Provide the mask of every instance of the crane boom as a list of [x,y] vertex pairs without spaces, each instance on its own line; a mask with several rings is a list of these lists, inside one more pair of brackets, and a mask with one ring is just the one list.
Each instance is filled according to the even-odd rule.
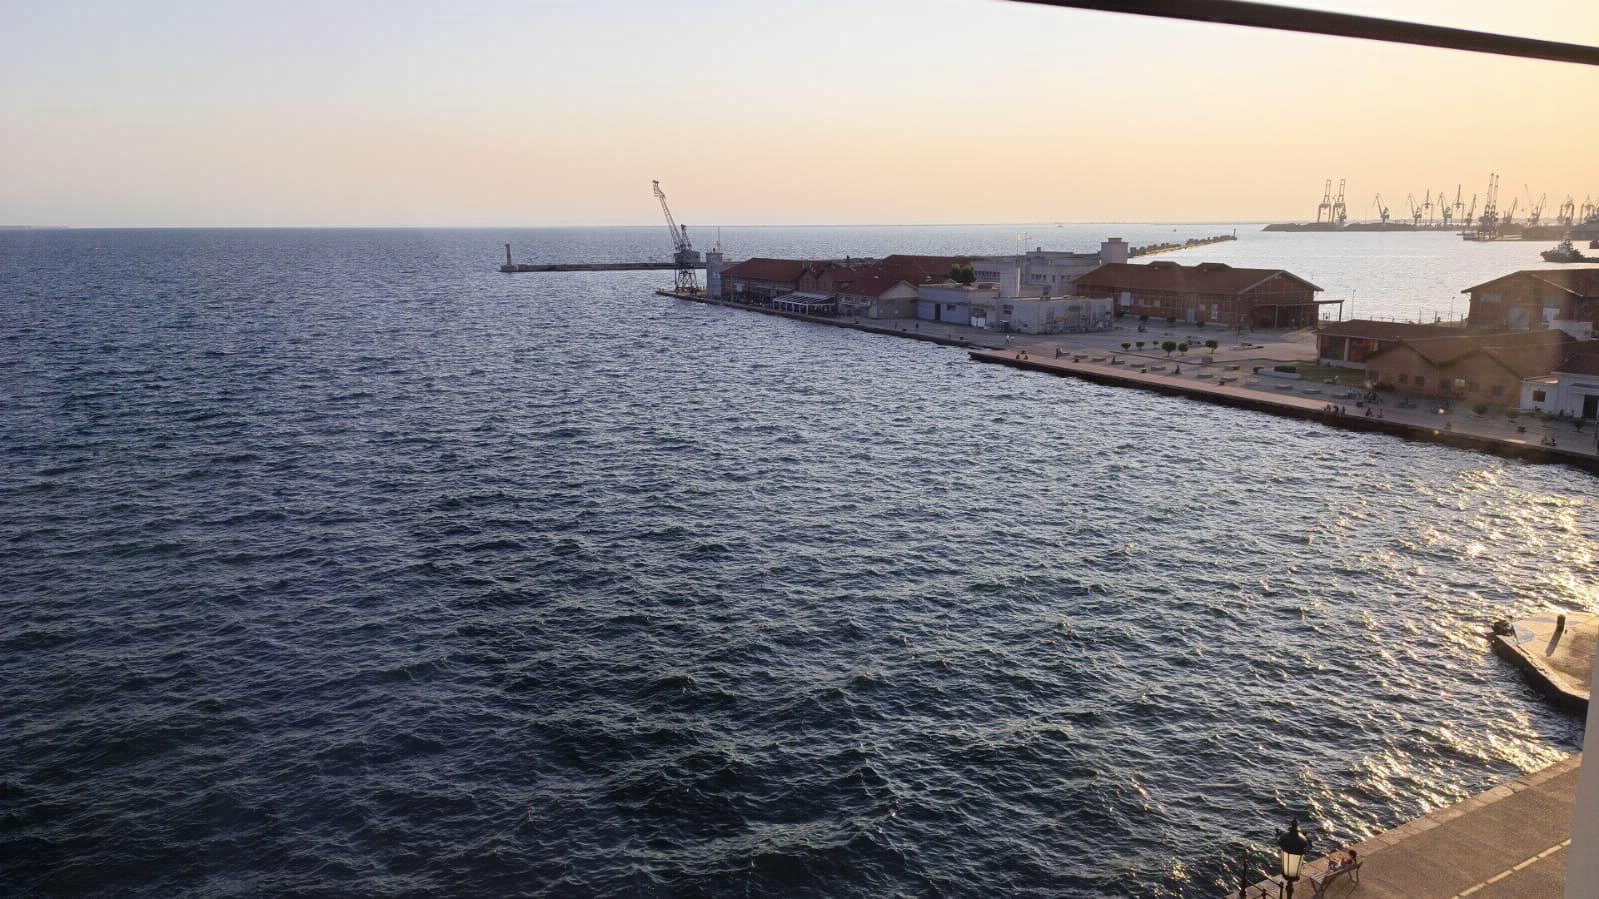
[[700,265],[700,254],[693,249],[685,227],[677,224],[670,210],[665,193],[660,187],[658,180],[652,180],[653,192],[660,205],[672,238],[676,268],[675,287],[678,292],[698,293],[697,269]]

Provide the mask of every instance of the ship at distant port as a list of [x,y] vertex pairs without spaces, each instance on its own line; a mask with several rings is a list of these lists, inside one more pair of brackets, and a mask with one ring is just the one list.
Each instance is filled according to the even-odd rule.
[[1556,247],[1544,251],[1540,254],[1542,259],[1547,262],[1568,263],[1599,261],[1599,259],[1591,259],[1578,250],[1569,238],[1560,242]]

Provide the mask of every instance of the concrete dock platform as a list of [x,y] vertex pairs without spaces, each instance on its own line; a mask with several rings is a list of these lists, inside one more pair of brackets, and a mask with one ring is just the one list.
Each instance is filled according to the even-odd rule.
[[[1549,447],[1518,436],[1501,436],[1483,423],[1471,422],[1468,427],[1456,427],[1455,419],[1441,420],[1425,412],[1384,408],[1381,417],[1364,414],[1352,397],[1357,391],[1345,390],[1346,397],[1322,395],[1315,386],[1287,380],[1274,385],[1278,393],[1244,385],[1250,373],[1195,363],[1192,359],[1172,360],[1103,351],[1096,353],[1076,353],[1056,358],[1023,348],[1012,350],[974,350],[968,355],[976,361],[1077,378],[1105,384],[1142,389],[1291,417],[1315,420],[1344,429],[1381,432],[1540,463],[1566,463],[1599,473],[1599,447]],[[1318,392],[1310,396],[1294,394],[1308,387]]]
[[[1345,875],[1330,883],[1326,897],[1370,899],[1558,899],[1564,897],[1574,807],[1582,756],[1574,756],[1352,846],[1363,860],[1358,884]],[[1247,889],[1250,899],[1281,896],[1279,882],[1266,880]],[[1319,879],[1326,873],[1327,857],[1305,864],[1306,876]],[[1295,895],[1309,897],[1315,891],[1303,877]],[[1342,852],[1344,847],[1320,847]]]
[[1497,634],[1492,638],[1495,653],[1521,668],[1530,681],[1559,705],[1574,712],[1586,712],[1590,699],[1589,673],[1593,671],[1595,650],[1599,643],[1599,615],[1570,612],[1562,614],[1566,623],[1560,628],[1559,615],[1552,613],[1519,620],[1512,623],[1509,634]]

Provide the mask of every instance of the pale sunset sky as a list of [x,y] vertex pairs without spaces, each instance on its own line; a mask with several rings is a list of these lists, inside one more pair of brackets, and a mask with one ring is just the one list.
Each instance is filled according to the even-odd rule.
[[[1347,178],[1351,217],[1370,218],[1376,192],[1402,217],[1407,192],[1483,192],[1489,171],[1503,173],[1502,206],[1524,192],[1599,197],[1599,68],[981,0],[774,3],[500,2],[19,2],[0,6],[0,224],[96,226],[475,226],[656,223],[650,179],[661,179],[680,221],[699,225],[1103,221],[1256,221],[1313,218],[1324,178]],[[1316,0],[1298,5],[1599,45],[1599,7],[1591,0]]]

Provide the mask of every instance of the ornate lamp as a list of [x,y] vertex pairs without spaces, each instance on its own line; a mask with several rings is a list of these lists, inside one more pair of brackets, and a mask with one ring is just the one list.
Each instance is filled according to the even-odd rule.
[[1296,816],[1291,822],[1289,831],[1277,831],[1277,844],[1281,854],[1280,861],[1280,872],[1286,884],[1286,897],[1292,899],[1295,882],[1299,879],[1304,858],[1311,845],[1311,840],[1300,831]]

